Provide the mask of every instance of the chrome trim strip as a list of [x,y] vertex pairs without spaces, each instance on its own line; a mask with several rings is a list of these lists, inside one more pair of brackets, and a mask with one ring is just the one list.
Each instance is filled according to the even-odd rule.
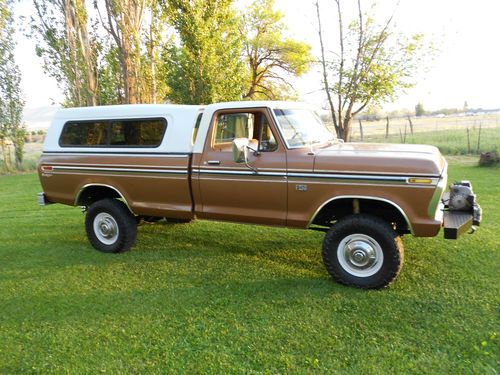
[[[381,187],[379,186],[390,187],[394,187],[401,188],[401,187],[408,188],[429,189],[433,189],[436,187],[432,185],[403,184],[399,183],[385,182],[379,182],[360,180],[355,181],[356,186],[360,185],[365,186],[374,186]],[[289,181],[290,183],[299,184],[308,184],[331,185],[352,185],[355,183],[351,180],[341,180],[319,181],[315,181],[299,179],[294,179],[290,178]]]
[[194,173],[207,174],[234,175],[273,176],[286,177],[290,179],[297,178],[323,179],[328,180],[350,181],[363,182],[372,182],[377,181],[381,183],[390,183],[403,185],[422,186],[434,186],[438,183],[438,178],[430,178],[433,182],[430,184],[426,184],[408,183],[409,179],[414,178],[414,176],[366,175],[354,174],[329,174],[307,173],[264,172],[259,170],[255,172],[246,170],[241,170],[211,169],[204,167],[192,169]]
[[86,188],[94,186],[98,186],[110,188],[116,192],[124,202],[131,213],[134,214],[134,213],[131,208],[124,196],[118,189],[112,186],[107,184],[97,183],[90,183],[82,186],[77,194],[74,202],[74,206],[78,206],[78,202],[81,194]]
[[[214,169],[214,166],[206,165],[201,165],[196,167],[196,169],[205,170],[231,170],[244,171],[248,171],[248,169],[243,169],[240,167],[223,166],[218,166],[217,169]],[[282,173],[286,173],[286,170],[282,169],[272,168],[268,168],[260,167],[259,166],[258,171],[270,171]]]
[[340,174],[321,174],[313,173],[309,174],[303,173],[288,173],[288,177],[317,178],[333,179],[350,180],[368,180],[397,182],[401,182],[406,183],[408,177],[392,176],[378,176],[362,175]]
[[[393,176],[391,175],[398,176],[408,176],[408,173],[402,173],[394,172],[388,173],[373,171],[353,171],[347,170],[343,171],[329,170],[321,170],[317,169],[313,171],[320,174],[322,173],[339,174],[359,174],[378,175]],[[439,175],[428,174],[424,173],[412,173],[411,176],[414,177],[422,177],[435,178],[439,178]],[[308,172],[308,170],[296,169],[291,169],[288,171],[299,172]]]
[[[260,182],[269,183],[278,183],[282,184],[287,182],[286,179],[280,180],[274,179],[276,180],[260,179],[259,178],[252,180],[239,178],[236,176],[232,178],[230,177],[226,179],[222,179],[222,181],[228,181],[243,182],[247,183],[250,182],[255,182],[262,183]],[[216,178],[206,177],[204,176],[199,178],[202,181],[221,181],[221,178]]]
[[308,223],[306,228],[309,228],[317,215],[321,210],[325,206],[329,203],[336,200],[343,199],[364,199],[381,201],[390,204],[396,208],[401,213],[405,220],[410,230],[411,234],[414,234],[414,232],[408,217],[404,211],[400,206],[393,202],[387,199],[383,198],[370,196],[354,195],[348,195],[344,196],[338,196],[330,199],[324,202],[314,213]]
[[84,171],[96,171],[115,172],[119,172],[142,173],[154,173],[177,174],[186,174],[189,172],[186,170],[180,170],[146,169],[119,168],[103,167],[86,167],[76,166],[78,167],[68,166],[56,165],[52,167],[55,170],[61,170]]
[[110,152],[70,152],[72,151],[64,152],[48,151],[44,151],[41,155],[54,156],[105,156],[144,157],[149,157],[176,158],[185,158],[189,157],[190,153],[181,153],[177,154],[173,153],[146,153],[132,152],[128,153]]
[[[118,177],[141,178],[145,178],[156,179],[160,179],[177,180],[186,181],[186,175],[174,174],[170,174],[164,173],[162,174],[158,173],[154,174],[132,173],[128,172],[124,173],[116,172],[104,172],[96,171],[91,173],[87,173],[84,171],[55,171],[50,173],[50,175],[56,175],[65,176],[70,175],[83,176],[81,175],[95,177],[95,176],[110,177]],[[44,174],[48,175],[49,173]]]
[[262,172],[258,170],[255,172],[251,171],[239,170],[219,170],[213,169],[209,170],[203,169],[193,169],[192,171],[195,173],[205,174],[209,174],[232,175],[241,175],[262,176],[266,176],[285,177],[286,179],[286,173],[266,172]]
[[428,209],[427,213],[430,218],[442,219],[438,212],[439,205],[441,201],[441,198],[447,186],[447,178],[448,180],[447,171],[447,165],[446,165],[443,173],[437,185],[434,193],[429,203]]
[[[93,167],[99,168],[103,167],[120,168],[145,169],[149,169],[153,166],[149,165],[133,164],[105,164],[101,163],[97,164],[87,163],[63,163],[59,162],[55,164],[58,166],[79,166],[88,167],[90,164]],[[159,165],[154,167],[157,169],[168,170],[172,169],[187,170],[187,166],[182,165],[178,166],[165,166]],[[51,162],[45,162],[41,165],[51,165]]]

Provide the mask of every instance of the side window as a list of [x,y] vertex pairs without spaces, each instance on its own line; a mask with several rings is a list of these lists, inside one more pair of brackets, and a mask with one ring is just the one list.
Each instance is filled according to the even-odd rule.
[[278,149],[278,144],[270,126],[267,116],[261,111],[247,112],[219,114],[217,117],[215,138],[214,142],[214,146],[221,146],[223,151],[229,151],[229,144],[236,138],[247,138],[251,140],[255,148],[262,152],[271,152]]
[[118,147],[156,147],[160,145],[163,139],[167,125],[165,119],[146,119],[135,120],[106,120],[79,122],[69,122],[65,124],[58,143],[63,147],[95,147],[99,146]]
[[232,114],[220,114],[217,118],[215,140],[214,144],[217,145],[231,143],[236,138],[253,138],[254,118],[254,114],[250,113],[236,113]]
[[59,142],[61,146],[99,146],[106,145],[107,141],[107,122],[89,122],[81,123],[73,122],[65,124]]
[[135,147],[133,146],[155,147],[160,145],[166,128],[166,124],[164,120],[126,120],[122,121],[111,121],[109,146],[116,146]]
[[271,152],[277,150],[278,146],[277,143],[266,116],[262,116],[262,120],[261,125],[259,128],[259,151],[266,152]]

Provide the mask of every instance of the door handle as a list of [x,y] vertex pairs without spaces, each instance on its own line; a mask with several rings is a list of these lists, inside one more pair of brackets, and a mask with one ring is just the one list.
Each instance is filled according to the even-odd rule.
[[212,165],[220,165],[220,161],[216,160],[209,160],[208,159],[207,164]]

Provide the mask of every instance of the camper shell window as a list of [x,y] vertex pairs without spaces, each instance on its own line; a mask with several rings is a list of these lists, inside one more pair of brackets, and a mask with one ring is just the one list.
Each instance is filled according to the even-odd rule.
[[60,147],[128,147],[151,148],[158,147],[162,142],[166,130],[167,124],[166,120],[162,118],[156,118],[152,119],[134,119],[82,121],[71,121],[66,123],[63,128],[59,141]]

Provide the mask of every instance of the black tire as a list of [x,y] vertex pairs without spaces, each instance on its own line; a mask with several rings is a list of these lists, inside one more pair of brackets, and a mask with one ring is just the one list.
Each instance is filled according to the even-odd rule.
[[381,219],[370,215],[356,214],[343,218],[335,223],[325,235],[322,254],[325,267],[334,280],[345,285],[368,289],[379,289],[388,286],[398,275],[402,267],[404,259],[404,250],[402,242],[399,236],[389,224]]
[[113,253],[125,252],[131,248],[135,242],[137,234],[137,222],[135,216],[130,212],[125,204],[119,200],[107,198],[93,203],[88,209],[85,221],[86,230],[89,241],[95,249],[102,252]]

